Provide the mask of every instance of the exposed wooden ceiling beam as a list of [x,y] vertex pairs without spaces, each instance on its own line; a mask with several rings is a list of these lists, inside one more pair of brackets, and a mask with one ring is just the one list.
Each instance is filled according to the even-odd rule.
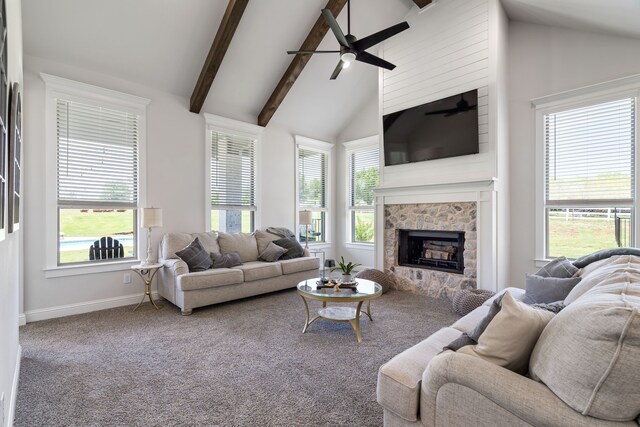
[[[312,55],[295,55],[290,64],[263,108],[258,117],[258,125],[262,126],[266,126],[287,95],[290,89],[295,82],[310,59]],[[298,50],[316,50],[330,28],[321,14]],[[325,8],[331,10],[334,17],[337,17],[347,2],[347,0],[329,0]]]
[[190,99],[190,111],[194,113],[199,113],[209,92],[209,91],[219,69],[249,0],[229,0],[226,10],[219,27]]
[[423,8],[429,5],[432,1],[433,0],[413,0],[416,5],[420,8]]

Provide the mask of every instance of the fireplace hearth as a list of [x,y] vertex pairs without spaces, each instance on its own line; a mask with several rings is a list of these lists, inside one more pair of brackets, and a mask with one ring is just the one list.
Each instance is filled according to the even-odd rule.
[[429,269],[458,274],[464,274],[464,251],[465,233],[457,231],[419,230],[412,230],[400,229],[398,237],[398,265],[416,268]]

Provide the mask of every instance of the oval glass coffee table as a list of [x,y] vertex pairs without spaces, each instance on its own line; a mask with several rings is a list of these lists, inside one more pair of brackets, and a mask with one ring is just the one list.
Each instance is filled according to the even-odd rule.
[[[320,278],[306,280],[301,282],[297,286],[298,293],[301,297],[304,303],[306,311],[306,319],[303,331],[304,334],[311,323],[320,318],[327,320],[339,322],[349,322],[354,330],[356,334],[358,342],[362,341],[360,329],[360,316],[361,312],[366,314],[372,322],[370,302],[371,300],[379,297],[382,293],[382,288],[379,284],[369,280],[363,279],[356,279],[357,285],[356,289],[342,288],[338,290],[334,288],[318,288],[317,284],[320,280]],[[309,307],[307,299],[322,301],[322,308],[318,310],[318,315],[310,320]],[[341,306],[327,306],[328,302],[333,303],[357,303],[357,307]],[[365,301],[367,302],[367,310],[361,311],[362,306]]]

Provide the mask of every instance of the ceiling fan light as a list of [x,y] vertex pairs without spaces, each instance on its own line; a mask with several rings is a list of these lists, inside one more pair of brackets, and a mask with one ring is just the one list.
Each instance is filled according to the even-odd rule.
[[350,52],[346,52],[341,55],[341,60],[343,61],[344,65],[343,69],[344,68],[347,68],[350,64],[352,62],[356,59],[356,55],[354,53]]
[[349,68],[349,67],[351,63],[349,62],[347,62],[343,61],[342,64],[342,68],[344,69]]

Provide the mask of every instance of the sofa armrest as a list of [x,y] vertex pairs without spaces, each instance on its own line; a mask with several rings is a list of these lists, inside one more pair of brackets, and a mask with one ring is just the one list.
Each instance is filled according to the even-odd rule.
[[[421,399],[421,418],[425,425],[435,425],[438,411],[466,411],[474,409],[460,406],[460,402],[452,402],[442,398],[438,399],[438,394],[443,386],[454,384],[473,391],[502,408],[510,414],[531,425],[614,426],[627,425],[634,426],[636,422],[621,423],[602,420],[582,415],[564,403],[543,384],[476,357],[448,351],[433,358],[425,371],[422,382]],[[498,426],[504,420],[496,419],[491,422]]]
[[177,277],[189,272],[187,264],[182,259],[161,259],[159,262],[163,264],[163,268],[158,271],[158,279],[157,283],[158,289],[158,293],[164,298],[175,304],[176,302],[176,297]]

